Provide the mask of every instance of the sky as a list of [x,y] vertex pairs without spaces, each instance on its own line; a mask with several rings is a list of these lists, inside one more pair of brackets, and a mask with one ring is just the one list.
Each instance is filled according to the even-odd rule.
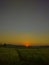
[[49,0],[10,0],[12,1],[8,0],[0,0],[0,42],[4,43],[4,42],[8,43],[17,44],[23,44],[27,43],[31,45],[49,45]]

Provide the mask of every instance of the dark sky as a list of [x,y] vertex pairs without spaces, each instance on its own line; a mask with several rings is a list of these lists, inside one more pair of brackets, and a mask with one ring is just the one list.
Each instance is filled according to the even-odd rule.
[[[45,42],[44,41],[46,40],[46,42],[49,42],[48,39],[49,41],[48,37],[49,39],[49,0],[10,0],[12,1],[8,0],[0,0],[0,34],[2,38],[0,41],[5,41],[6,43],[6,38],[9,43],[11,41],[7,39],[9,38],[5,36],[7,35],[9,35],[10,38],[12,35],[14,35],[13,36],[18,34],[19,33],[20,33],[20,37],[19,35],[20,38],[22,34],[28,35],[28,37],[32,36],[30,39],[34,37],[36,38],[34,39],[35,41],[38,37],[38,41],[40,37],[40,43],[41,42]],[[41,41],[42,37],[39,36],[43,35],[47,37],[43,39],[45,40],[43,41],[42,39]],[[12,34],[11,36],[8,34]],[[5,40],[3,40],[4,38],[5,37]],[[26,39],[27,41],[29,40],[27,39]],[[20,43],[22,41],[21,39]]]

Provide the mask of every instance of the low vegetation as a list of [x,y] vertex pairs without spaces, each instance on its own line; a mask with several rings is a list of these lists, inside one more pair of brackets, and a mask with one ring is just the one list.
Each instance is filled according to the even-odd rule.
[[49,65],[49,48],[26,48],[22,49],[18,48],[12,48],[4,47],[0,47],[0,65]]

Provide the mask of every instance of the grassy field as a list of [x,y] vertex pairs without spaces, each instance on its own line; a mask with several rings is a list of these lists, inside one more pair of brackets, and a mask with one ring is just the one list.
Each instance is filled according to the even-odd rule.
[[30,49],[28,48],[22,49],[12,48],[0,47],[0,65],[49,65],[49,48],[34,48]]

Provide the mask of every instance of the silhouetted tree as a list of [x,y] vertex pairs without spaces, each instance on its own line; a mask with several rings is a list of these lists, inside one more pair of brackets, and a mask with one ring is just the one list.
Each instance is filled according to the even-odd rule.
[[4,43],[4,47],[6,47],[6,43]]

